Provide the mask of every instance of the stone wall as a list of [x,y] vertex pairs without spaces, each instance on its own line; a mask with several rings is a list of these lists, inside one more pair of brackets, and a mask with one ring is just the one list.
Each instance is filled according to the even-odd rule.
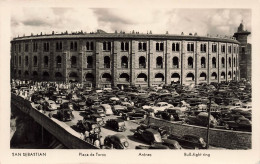
[[[211,128],[209,132],[209,140],[210,145],[218,147],[221,147],[229,149],[251,149],[251,145],[252,135],[250,132],[242,132],[226,130],[218,129],[213,129]],[[206,127],[202,127],[191,125],[187,125],[178,123],[174,123],[166,120],[162,120],[157,118],[153,118],[149,117],[146,121],[151,123],[155,123],[157,125],[164,126],[168,127],[169,132],[174,135],[179,136],[188,135],[194,135],[202,137],[206,142],[207,134],[207,129]]]

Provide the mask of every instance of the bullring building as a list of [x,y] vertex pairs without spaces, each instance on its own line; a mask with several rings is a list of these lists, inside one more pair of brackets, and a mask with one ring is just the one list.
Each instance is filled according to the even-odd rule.
[[221,37],[199,36],[196,34],[183,35],[157,34],[141,34],[133,32],[129,33],[121,32],[109,33],[99,30],[95,33],[86,33],[80,32],[69,34],[67,32],[59,34],[42,35],[34,35],[14,38],[11,42],[11,74],[12,78],[28,80],[49,81],[80,82],[84,84],[90,84],[95,87],[127,85],[150,86],[164,84],[170,84],[173,82],[179,82],[182,84],[195,84],[239,80],[239,43],[234,37]]

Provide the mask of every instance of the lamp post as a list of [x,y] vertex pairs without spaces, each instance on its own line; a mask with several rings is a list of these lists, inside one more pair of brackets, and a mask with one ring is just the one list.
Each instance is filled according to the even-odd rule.
[[211,97],[209,97],[208,111],[208,120],[207,133],[207,150],[209,147],[209,134],[210,122],[211,109],[210,111],[211,104]]

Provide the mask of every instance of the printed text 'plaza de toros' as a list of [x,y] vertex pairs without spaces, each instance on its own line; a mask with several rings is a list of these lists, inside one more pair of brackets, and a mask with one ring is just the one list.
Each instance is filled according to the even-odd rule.
[[67,32],[59,34],[53,33],[49,35],[34,35],[14,38],[11,42],[11,77],[25,80],[54,81],[65,81],[63,82],[75,81],[91,85],[96,87],[128,85],[149,86],[164,84],[170,84],[178,81],[182,84],[193,84],[238,80],[242,78],[251,79],[251,44],[247,44],[247,37],[250,33],[244,29],[242,22],[233,37],[223,37],[197,36],[197,33],[188,35],[154,34],[150,33],[144,34],[140,34],[134,31],[130,33],[121,32],[109,33],[99,30],[95,33],[86,33],[80,32],[68,34]]

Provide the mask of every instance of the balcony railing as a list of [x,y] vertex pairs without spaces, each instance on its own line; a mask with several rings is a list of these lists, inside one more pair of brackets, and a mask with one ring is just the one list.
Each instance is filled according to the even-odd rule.
[[144,64],[139,64],[139,68],[146,68],[146,65]]

